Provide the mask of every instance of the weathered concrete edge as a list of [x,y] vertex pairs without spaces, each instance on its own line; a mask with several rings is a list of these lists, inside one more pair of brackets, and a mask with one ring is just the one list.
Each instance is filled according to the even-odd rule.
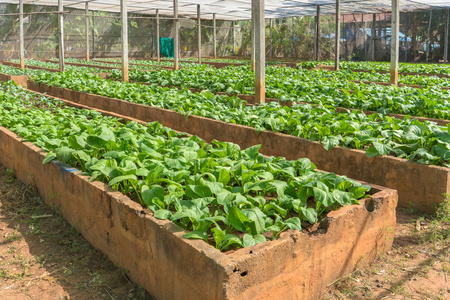
[[184,239],[182,229],[168,220],[159,220],[153,217],[150,211],[103,183],[97,181],[89,183],[89,177],[82,175],[80,171],[57,161],[42,165],[46,152],[29,142],[22,143],[21,138],[7,129],[0,127],[0,162],[8,168],[14,169],[18,180],[35,184],[46,203],[51,204],[62,212],[63,216],[93,245],[104,253],[114,262],[126,270],[132,279],[143,286],[158,299],[199,299],[202,295],[208,299],[223,299],[223,283],[227,274],[232,272],[235,262],[225,254],[201,241]]
[[397,190],[399,194],[399,205],[408,206],[410,202],[414,203],[418,209],[429,212],[434,212],[435,206],[444,200],[443,193],[450,193],[450,169],[431,165],[425,165],[399,158],[388,156],[367,157],[364,151],[340,147],[336,147],[330,151],[325,150],[319,142],[312,142],[305,139],[285,134],[268,131],[263,131],[257,135],[254,128],[192,115],[187,120],[180,114],[170,110],[139,104],[117,99],[50,86],[29,81],[29,89],[86,105],[90,107],[110,111],[147,122],[158,121],[162,124],[175,130],[197,135],[208,142],[214,139],[236,143],[245,148],[261,143],[261,153],[268,155],[281,156],[290,159],[297,159],[301,157],[307,157],[316,164],[319,169],[384,186]]
[[15,82],[15,83],[24,87],[27,87],[27,83],[29,75],[12,75],[8,74],[0,73],[0,81],[4,81],[6,82],[11,80]]
[[[154,218],[138,204],[101,182],[88,183],[89,176],[82,176],[80,171],[59,162],[42,163],[46,153],[41,149],[28,142],[22,143],[21,138],[0,126],[0,162],[9,168],[15,169],[17,177],[24,182],[31,181],[35,184],[46,202],[60,209],[65,218],[81,232],[89,242],[102,251],[113,261],[129,271],[130,277],[143,286],[159,299],[244,299],[267,298],[270,291],[260,286],[273,287],[272,280],[278,281],[283,272],[271,272],[264,277],[257,269],[264,266],[273,270],[275,261],[269,260],[266,253],[282,253],[286,263],[297,257],[299,252],[291,253],[286,245],[295,250],[296,245],[301,247],[315,245],[316,236],[289,230],[278,240],[239,250],[231,255],[226,255],[200,241],[182,239],[183,230],[169,221],[162,221]],[[355,221],[355,215],[368,217],[372,226],[375,219],[379,222],[387,222],[395,228],[396,191],[375,186],[377,192],[370,198],[361,201],[362,205],[355,205],[330,213],[320,226],[328,229],[326,234],[318,233],[320,241],[327,243],[330,239],[340,242],[345,249],[348,245],[349,240],[341,236],[336,240],[333,236],[342,229],[334,226],[335,220],[339,220],[340,224],[352,223],[353,228],[367,228]],[[336,266],[341,272],[332,272],[304,290],[305,284],[299,286],[306,299],[312,299],[321,292],[321,288],[339,276],[344,275],[354,269],[358,261],[345,257],[346,266]],[[385,227],[371,227],[355,239],[369,240],[378,246],[374,254],[390,249],[391,243],[378,239]],[[281,294],[292,295],[292,287],[283,287]],[[368,251],[358,251],[356,257],[368,256]],[[245,270],[250,275],[244,280],[240,270]],[[374,213],[369,213],[366,208],[375,205]],[[259,277],[257,282],[247,281],[256,275]],[[365,262],[371,262],[376,256],[370,255]],[[253,290],[255,285],[259,285],[257,291]],[[276,266],[280,271],[279,267],[280,258]],[[308,260],[307,256],[300,260]]]
[[262,245],[241,249],[230,255],[238,262],[235,271],[230,278],[226,291],[229,299],[260,299],[271,300],[275,294],[277,299],[316,299],[321,296],[326,289],[328,284],[349,273],[357,267],[363,267],[374,261],[379,254],[389,250],[392,245],[396,223],[396,217],[397,195],[396,191],[386,189],[375,194],[372,198],[362,201],[363,206],[359,205],[347,206],[329,214],[320,224],[318,230],[311,234],[295,231],[289,231],[282,234],[280,239],[272,242],[266,246]]

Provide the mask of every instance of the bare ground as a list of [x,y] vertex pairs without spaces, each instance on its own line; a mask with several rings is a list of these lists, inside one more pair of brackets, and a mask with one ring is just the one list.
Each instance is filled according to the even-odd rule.
[[6,169],[0,165],[0,299],[6,300],[39,299],[153,299],[143,288],[130,281],[125,271],[116,266],[104,255],[93,247],[55,210],[43,203],[33,187],[27,186],[14,178],[13,171]]

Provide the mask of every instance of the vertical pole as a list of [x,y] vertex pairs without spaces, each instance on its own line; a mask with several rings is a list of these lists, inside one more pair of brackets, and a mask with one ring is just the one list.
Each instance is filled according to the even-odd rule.
[[217,43],[216,26],[216,13],[213,13],[213,55],[215,60],[217,57]]
[[63,0],[58,0],[58,34],[59,42],[58,40],[59,46],[59,69],[62,73],[64,70],[64,25],[63,4]]
[[233,54],[236,55],[236,32],[235,21],[232,21],[233,38]]
[[273,44],[272,40],[273,32],[273,19],[270,19],[269,27],[270,33],[270,57],[273,57]]
[[362,21],[363,37],[363,42],[364,56],[364,60],[367,60],[366,45],[366,24],[364,18],[364,14],[362,14]]
[[20,12],[19,19],[19,32],[20,38],[19,36],[20,59],[20,68],[23,69],[25,68],[24,57],[24,36],[23,17],[23,0],[20,0],[19,3],[19,14]]
[[448,58],[448,54],[449,32],[450,12],[450,10],[447,9],[446,12],[446,21],[445,30],[444,47],[444,62],[448,63],[449,62]]
[[120,12],[121,14],[121,46],[122,54],[121,52],[122,60],[122,80],[126,82],[130,81],[129,80],[128,67],[128,29],[127,6],[127,0],[121,0]]
[[86,60],[89,61],[90,57],[89,38],[89,29],[90,25],[89,18],[89,2],[86,2],[85,5],[85,27],[86,49]]
[[252,0],[251,5],[252,5],[251,14],[251,67],[252,71],[255,71],[255,12],[253,2],[253,0]]
[[391,38],[391,64],[390,79],[390,83],[397,85],[398,83],[398,75],[399,53],[399,23],[400,19],[399,4],[399,0],[392,0],[392,22],[391,29],[392,27]]
[[375,57],[376,39],[376,14],[373,14],[372,27],[371,33],[372,39],[372,55],[371,60],[374,61],[375,61]]
[[428,27],[427,41],[426,48],[427,46],[426,53],[426,61],[428,62],[431,51],[431,32],[432,14],[432,10],[430,10],[430,17]]
[[252,0],[253,3],[252,8],[255,17],[254,21],[255,27],[254,26],[255,38],[255,102],[261,104],[265,102],[265,5],[264,0]]
[[93,22],[92,29],[92,38],[93,40],[92,39],[93,48],[92,46],[93,50],[93,58],[95,58],[95,30],[94,32],[95,24],[95,11],[93,11],[92,14],[92,24]]
[[404,42],[405,56],[404,61],[407,62],[408,58],[408,38],[409,20],[409,14],[406,14],[404,15],[408,17],[406,18],[405,19],[405,23],[406,23],[404,27],[405,40]]
[[335,70],[337,71],[339,70],[340,50],[340,23],[341,19],[340,10],[340,0],[336,0],[336,22],[335,37],[336,35],[335,44]]
[[179,60],[178,62],[179,56],[179,31],[178,12],[178,0],[173,0],[174,20],[174,69],[177,70],[179,69]]
[[160,26],[159,13],[159,9],[156,9],[156,53],[157,61],[160,62]]
[[320,58],[320,7],[321,6],[317,5],[316,24],[316,43],[315,51],[316,49],[315,58],[317,60],[321,59]]
[[417,58],[417,54],[416,56],[417,50],[417,14],[418,13],[414,12],[413,23],[412,39],[413,57],[413,61],[415,62]]
[[201,50],[202,52],[201,42],[202,44],[201,37],[201,19],[200,4],[197,4],[197,27],[198,45],[198,63],[201,64],[202,62],[202,57]]

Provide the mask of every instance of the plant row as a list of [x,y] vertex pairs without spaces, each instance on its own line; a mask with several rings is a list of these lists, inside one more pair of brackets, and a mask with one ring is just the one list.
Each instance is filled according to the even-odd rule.
[[450,155],[450,127],[439,126],[432,122],[423,122],[407,117],[403,120],[389,117],[379,114],[366,115],[359,111],[337,112],[333,106],[325,105],[305,105],[295,104],[291,107],[282,106],[278,103],[274,102],[256,106],[248,106],[246,102],[234,97],[214,95],[206,90],[201,93],[193,93],[186,89],[181,90],[153,85],[107,80],[88,74],[63,73],[65,74],[40,74],[33,77],[36,82],[124,100],[136,103],[168,109],[178,112],[186,117],[190,115],[196,115],[226,122],[254,127],[257,132],[266,130],[283,133],[322,143],[325,149],[330,150],[336,146],[364,150],[369,157],[380,155],[392,155],[425,164],[432,164],[450,167],[449,161]]
[[[450,65],[446,64],[437,64],[415,63],[399,63],[399,73],[408,73],[431,74],[437,74],[450,75]],[[340,68],[350,70],[361,70],[378,72],[379,71],[389,72],[391,67],[390,62],[381,62],[359,61],[340,61]],[[317,68],[320,64],[325,65],[334,65],[334,61],[308,61],[297,64],[299,67],[306,68]]]
[[323,217],[325,213],[343,206],[358,203],[358,199],[364,198],[371,187],[334,174],[316,171],[314,165],[306,158],[290,161],[282,158],[266,157],[259,153],[259,145],[243,150],[236,144],[215,141],[209,144],[195,136],[178,133],[155,122],[144,125],[135,122],[121,123],[118,119],[103,116],[98,112],[91,110],[81,110],[65,106],[62,102],[27,92],[11,83],[0,83],[0,124],[48,152],[44,164],[56,159],[78,168],[91,177],[91,181],[100,180],[152,210],[156,218],[168,219],[189,231],[184,237],[205,240],[221,250],[250,246],[279,237],[280,233],[288,229],[300,230],[308,223],[314,224]]
[[[266,96],[284,101],[305,102],[318,104],[320,103],[340,107],[370,110],[385,114],[394,113],[440,119],[450,119],[450,112],[449,91],[434,87],[419,89],[406,87],[388,86],[350,82],[345,75],[350,71],[334,72],[329,72],[321,70],[298,70],[291,68],[266,67]],[[164,86],[180,86],[192,88],[204,89],[213,92],[225,92],[229,94],[254,94],[254,74],[248,66],[234,67],[228,67],[220,69],[215,69],[205,65],[201,65],[180,70],[161,70],[157,72],[149,72],[129,71],[130,80],[148,83],[154,83]],[[110,74],[114,78],[121,78],[121,72],[114,71]]]
[[[111,70],[101,69],[100,65],[99,67],[95,67],[77,66],[65,64],[65,70],[70,71],[82,72],[95,73],[107,73]],[[34,66],[58,70],[59,69],[59,65],[58,63],[46,62],[43,61],[30,59],[31,60],[25,60],[25,65]],[[16,63],[20,63],[20,60],[14,59],[13,59],[9,61]]]

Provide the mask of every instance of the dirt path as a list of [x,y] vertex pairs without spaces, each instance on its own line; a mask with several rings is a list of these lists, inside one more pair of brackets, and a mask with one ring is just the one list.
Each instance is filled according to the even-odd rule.
[[153,299],[145,290],[129,280],[125,272],[116,266],[99,251],[94,248],[54,210],[44,204],[34,190],[14,178],[13,171],[0,166],[0,299],[6,300],[39,299]]
[[[397,226],[392,250],[385,255],[381,255],[377,262],[366,268],[357,270],[348,276],[339,280],[329,287],[328,294],[322,299],[433,299],[450,300],[450,223],[436,222],[434,217],[421,215],[413,209],[397,208]],[[450,206],[446,212],[450,218]]]
[[[13,172],[0,165],[0,300],[40,299],[153,299],[143,288],[131,282],[124,271],[117,267],[99,251],[95,249],[53,209],[44,204],[34,190],[14,178]],[[396,234],[392,251],[380,257],[377,262],[369,267],[360,269],[330,285],[324,299],[450,299],[450,225],[433,221],[433,217],[421,215],[412,209],[398,209]]]

